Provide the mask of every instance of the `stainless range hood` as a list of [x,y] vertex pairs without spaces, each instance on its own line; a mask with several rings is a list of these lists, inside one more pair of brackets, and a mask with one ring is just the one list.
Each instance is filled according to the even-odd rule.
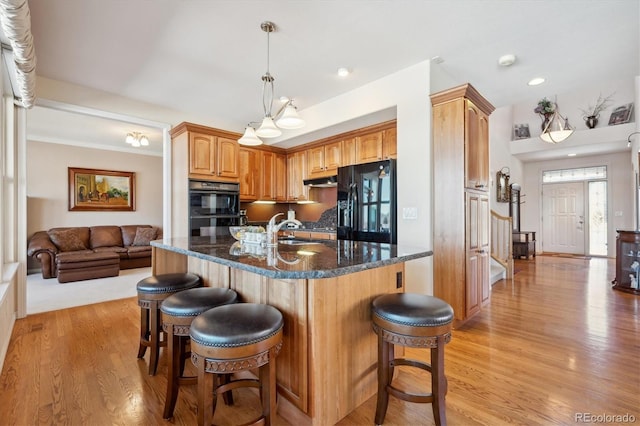
[[337,187],[337,176],[331,176],[329,177],[317,178],[304,180],[303,182],[305,186],[318,187]]

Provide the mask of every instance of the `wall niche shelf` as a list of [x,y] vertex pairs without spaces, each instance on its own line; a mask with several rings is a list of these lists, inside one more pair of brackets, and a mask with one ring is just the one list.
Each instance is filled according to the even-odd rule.
[[541,152],[553,152],[557,154],[564,151],[569,152],[576,152],[582,155],[589,155],[607,152],[628,150],[627,143],[627,139],[628,135],[636,131],[636,122],[611,126],[604,125],[591,129],[580,129],[575,131],[569,138],[562,142],[557,144],[550,144],[541,140],[538,135],[526,139],[512,140],[510,143],[511,154],[517,158],[524,160],[532,160],[545,158],[539,156]]

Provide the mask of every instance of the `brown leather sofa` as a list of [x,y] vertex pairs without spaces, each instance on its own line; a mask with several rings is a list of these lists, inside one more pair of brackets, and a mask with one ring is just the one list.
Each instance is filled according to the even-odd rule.
[[53,228],[47,231],[40,231],[33,234],[29,241],[28,248],[28,255],[40,262],[43,278],[52,278],[57,277],[60,283],[119,275],[119,270],[151,266],[151,240],[162,238],[161,229],[148,225],[124,225],[122,226],[104,226]]

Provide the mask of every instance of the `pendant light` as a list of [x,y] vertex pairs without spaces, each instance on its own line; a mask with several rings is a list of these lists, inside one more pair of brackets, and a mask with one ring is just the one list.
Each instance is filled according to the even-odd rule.
[[243,135],[238,141],[240,145],[250,145],[254,146],[262,143],[261,138],[274,138],[282,135],[282,129],[297,129],[303,127],[305,124],[304,120],[298,115],[296,107],[293,104],[293,100],[287,99],[283,106],[278,110],[276,114],[272,114],[274,91],[274,78],[270,73],[269,69],[270,49],[270,33],[277,31],[274,22],[266,21],[261,23],[260,29],[267,33],[267,69],[265,73],[261,78],[263,83],[262,90],[262,97],[264,117],[257,130],[254,121],[248,124]]
[[540,135],[540,139],[545,142],[554,144],[562,142],[572,135],[575,129],[569,125],[568,120],[560,114],[557,103],[555,103],[554,113]]

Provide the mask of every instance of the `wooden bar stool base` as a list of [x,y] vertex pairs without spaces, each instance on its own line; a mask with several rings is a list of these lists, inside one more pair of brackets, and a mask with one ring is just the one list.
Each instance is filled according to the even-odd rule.
[[[375,424],[382,425],[386,415],[390,395],[402,400],[415,403],[431,403],[436,425],[446,425],[445,397],[447,392],[447,380],[444,373],[444,348],[451,338],[451,325],[453,318],[453,309],[445,302],[432,296],[399,293],[380,296],[373,301],[372,306],[373,329],[378,336],[378,388]],[[419,394],[406,392],[393,386],[393,372],[395,366],[407,366],[421,369],[429,372],[431,377],[431,393]],[[395,358],[394,345],[431,349],[431,364],[420,361],[403,358]]]
[[[192,322],[190,334],[191,342],[191,358],[198,371],[198,426],[212,425],[218,396],[234,389],[245,387],[255,387],[260,389],[262,412],[260,416],[248,424],[253,425],[270,425],[276,412],[276,358],[282,346],[283,332],[283,316],[275,307],[263,304],[239,303],[214,308],[200,315]],[[225,383],[219,380],[219,375],[245,371],[258,369],[258,379],[236,379]]]
[[148,375],[155,375],[157,369],[160,347],[166,346],[166,340],[162,339],[163,332],[161,326],[160,305],[164,299],[171,295],[180,291],[201,286],[200,278],[196,275],[187,273],[175,273],[173,274],[164,274],[145,278],[137,283],[137,288],[138,304],[141,309],[141,319],[139,347],[137,357],[143,358],[148,347],[150,350],[150,355],[148,371]]
[[[167,388],[163,416],[164,420],[173,417],[180,386],[197,384],[197,376],[184,376],[185,362],[190,356],[189,345],[189,334],[192,321],[199,315],[215,307],[238,302],[238,295],[234,290],[223,288],[202,287],[184,290],[167,297],[162,303],[160,307],[163,331],[166,333],[168,362],[167,381]],[[229,405],[233,404],[232,394],[229,392],[224,394],[225,402]],[[222,377],[224,382],[228,381],[228,375]]]

